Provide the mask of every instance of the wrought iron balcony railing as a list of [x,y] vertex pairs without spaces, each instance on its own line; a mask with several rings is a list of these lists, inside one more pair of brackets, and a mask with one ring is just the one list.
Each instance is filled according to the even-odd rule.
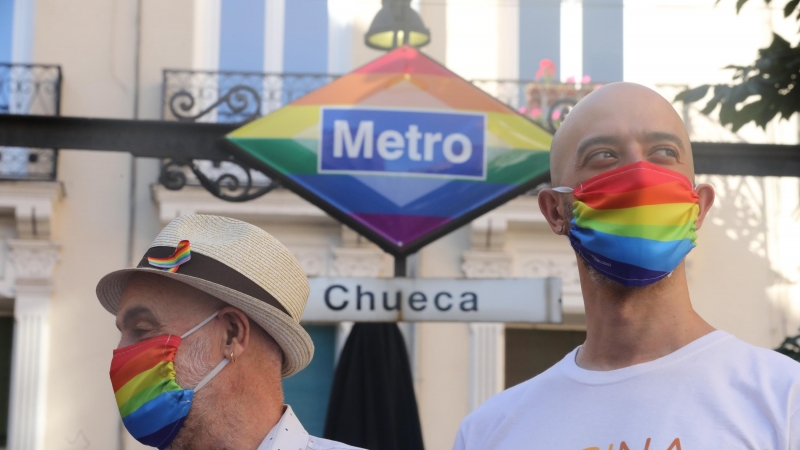
[[[62,75],[60,66],[51,65],[18,64],[0,63],[0,114],[59,115]],[[0,147],[0,180],[24,180],[47,181],[55,179],[58,153],[57,149],[45,148]]]
[[182,70],[164,70],[163,96],[164,100],[163,119],[169,120],[228,123],[244,123],[266,114],[332,81],[336,76],[325,74],[300,74],[288,73],[282,74],[247,72],[205,71]]
[[[244,123],[264,115],[332,81],[336,76],[325,74],[280,74],[243,72],[177,70],[165,70],[163,74],[163,119],[196,122]],[[261,196],[275,188],[277,184],[261,173],[232,158],[224,162],[167,160],[162,163],[161,182],[166,188],[178,190],[187,184],[201,184],[214,195],[228,201],[245,201]]]

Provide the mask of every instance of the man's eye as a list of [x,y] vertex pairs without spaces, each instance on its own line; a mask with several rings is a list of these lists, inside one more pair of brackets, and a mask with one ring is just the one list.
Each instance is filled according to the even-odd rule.
[[672,158],[677,158],[678,156],[677,152],[675,150],[668,148],[663,148],[655,151],[654,154],[660,156],[664,156]]
[[590,161],[597,160],[601,160],[611,158],[615,155],[610,151],[600,151],[595,153],[594,153],[587,159]]

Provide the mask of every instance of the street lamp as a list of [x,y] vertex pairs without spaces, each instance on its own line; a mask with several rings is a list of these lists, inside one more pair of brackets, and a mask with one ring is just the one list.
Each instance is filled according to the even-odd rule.
[[419,14],[410,7],[411,0],[382,0],[382,7],[373,20],[368,31],[365,36],[365,42],[368,47],[375,49],[388,51],[403,45],[410,45],[417,48],[427,45],[430,41],[430,32],[425,26]]

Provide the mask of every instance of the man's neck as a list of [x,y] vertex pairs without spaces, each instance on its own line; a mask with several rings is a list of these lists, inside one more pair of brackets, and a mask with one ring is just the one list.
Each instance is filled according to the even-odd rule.
[[591,370],[613,370],[654,360],[667,355],[714,330],[691,307],[683,262],[670,277],[647,287],[629,288],[596,281],[597,273],[591,274],[582,260],[578,262],[587,320],[587,340],[578,353],[576,362],[580,367]]

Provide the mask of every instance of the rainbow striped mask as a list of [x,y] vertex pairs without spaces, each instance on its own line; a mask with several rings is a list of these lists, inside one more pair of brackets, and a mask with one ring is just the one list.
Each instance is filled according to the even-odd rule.
[[159,336],[128,346],[114,350],[110,372],[111,380],[119,410],[125,427],[136,440],[143,444],[163,450],[170,444],[180,429],[189,411],[195,393],[212,379],[227,363],[229,359],[224,359],[193,389],[183,389],[176,383],[173,362],[176,352],[181,341],[217,316],[218,312],[215,313],[180,337],[169,335]]
[[575,202],[569,237],[572,247],[589,265],[609,278],[626,286],[642,286],[654,283],[670,275],[696,244],[696,223],[699,213],[698,196],[690,181],[683,175],[647,162],[637,162],[601,174],[583,182],[576,188],[554,188],[559,193],[573,192]]

